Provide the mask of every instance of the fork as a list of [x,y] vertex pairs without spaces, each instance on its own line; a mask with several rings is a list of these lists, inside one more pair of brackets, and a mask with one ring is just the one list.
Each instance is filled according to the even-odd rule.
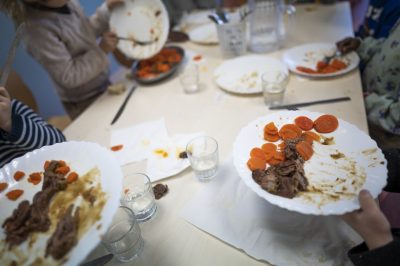
[[329,56],[325,56],[322,61],[327,64],[329,64],[331,60],[335,58],[343,56],[342,55],[342,54],[337,48],[333,55]]
[[132,38],[122,37],[118,36],[117,39],[119,40],[130,41],[136,44],[141,45],[148,45],[153,43],[157,41],[156,40],[146,41],[139,41]]

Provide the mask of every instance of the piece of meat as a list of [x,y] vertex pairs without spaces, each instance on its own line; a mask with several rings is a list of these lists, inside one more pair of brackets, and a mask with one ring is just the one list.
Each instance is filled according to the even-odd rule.
[[252,177],[255,182],[260,185],[261,185],[262,178],[266,175],[265,170],[257,169],[253,171],[252,172]]
[[279,180],[273,171],[269,172],[262,178],[261,183],[261,187],[271,193],[276,194],[279,188]]
[[288,198],[293,198],[296,194],[296,188],[294,184],[294,180],[291,178],[283,177],[285,178],[282,178],[281,177],[279,191],[278,189],[277,195]]

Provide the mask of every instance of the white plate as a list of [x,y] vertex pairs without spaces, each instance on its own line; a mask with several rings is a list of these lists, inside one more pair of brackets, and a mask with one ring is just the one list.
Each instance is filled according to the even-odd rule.
[[218,86],[223,89],[230,92],[242,94],[253,94],[262,92],[261,83],[261,76],[263,72],[271,70],[281,70],[288,74],[288,69],[281,61],[267,56],[253,55],[249,55],[228,60],[221,64],[214,72],[214,77]]
[[348,64],[347,68],[333,73],[325,74],[311,74],[302,72],[297,70],[296,67],[301,66],[308,67],[314,69],[316,69],[317,62],[322,60],[325,56],[329,56],[334,54],[336,48],[334,44],[326,43],[313,43],[300,46],[298,46],[290,49],[285,52],[283,56],[283,60],[287,65],[291,71],[299,75],[308,77],[317,78],[334,77],[342,75],[347,73],[358,67],[360,59],[356,53],[352,52],[341,57],[341,60]]
[[[285,111],[258,118],[241,129],[234,143],[234,165],[240,176],[248,187],[270,203],[286,209],[306,214],[321,215],[339,215],[359,208],[357,193],[363,188],[369,190],[373,196],[377,197],[386,183],[387,171],[385,158],[375,142],[366,134],[353,125],[340,119],[338,129],[330,134],[322,134],[327,137],[334,137],[335,144],[331,145],[313,144],[314,154],[310,160],[305,162],[305,174],[309,182],[309,186],[322,187],[321,184],[333,186],[325,189],[323,195],[307,192],[301,193],[292,199],[276,196],[262,189],[252,178],[251,172],[246,164],[250,156],[250,150],[255,147],[260,147],[267,141],[263,141],[263,129],[266,123],[273,121],[278,128],[287,123],[294,123],[294,119],[298,116],[303,115],[313,120],[322,115],[321,113],[302,111]],[[329,197],[326,193],[333,193],[333,190],[343,191],[346,186],[346,191],[352,195],[340,195],[336,201]],[[338,151],[344,154],[345,158],[335,160],[329,155],[338,153]]]
[[126,0],[124,4],[113,9],[110,18],[110,27],[118,36],[127,38],[131,37],[139,41],[143,41],[158,40],[153,43],[148,45],[135,45],[130,41],[120,40],[118,44],[118,48],[129,57],[136,59],[143,59],[151,57],[159,52],[166,42],[168,36],[169,26],[169,18],[165,7],[160,0]]
[[189,37],[192,42],[200,44],[211,45],[217,44],[219,43],[218,39],[217,30],[215,24],[209,23],[204,25],[196,27],[188,32]]
[[[111,152],[95,143],[83,142],[76,142],[72,141],[43,147],[43,148],[30,152],[21,157],[14,160],[0,169],[0,182],[6,182],[10,185],[7,190],[0,193],[0,207],[1,213],[0,224],[3,224],[4,220],[11,215],[13,211],[22,200],[29,200],[31,204],[34,194],[41,190],[43,184],[33,185],[27,181],[27,176],[18,182],[13,179],[13,175],[17,170],[24,171],[27,175],[34,172],[43,172],[43,165],[46,160],[64,160],[70,166],[71,170],[76,172],[81,176],[85,174],[93,168],[97,167],[100,173],[97,179],[101,183],[101,187],[106,195],[106,202],[101,212],[101,218],[88,229],[82,236],[77,244],[65,257],[67,261],[62,260],[50,264],[78,265],[100,241],[100,237],[108,227],[119,205],[119,196],[122,189],[122,172],[118,163]],[[48,233],[38,233],[38,239],[32,247],[28,247],[29,238],[15,249],[24,254],[28,254],[28,261],[17,263],[19,265],[29,265],[37,258],[43,257],[47,240],[50,236]],[[9,191],[15,189],[24,189],[24,194],[16,201],[11,201],[4,195]],[[9,265],[5,263],[14,255],[12,251],[6,251],[5,255],[0,255],[0,265]],[[3,228],[0,228],[0,253],[6,247],[4,242],[5,236]]]

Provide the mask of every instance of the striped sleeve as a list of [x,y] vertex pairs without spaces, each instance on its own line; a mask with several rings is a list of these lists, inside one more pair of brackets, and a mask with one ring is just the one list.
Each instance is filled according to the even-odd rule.
[[44,146],[66,141],[64,135],[56,128],[48,124],[28,107],[20,102],[13,100],[12,103],[12,128],[9,134],[2,132],[0,136],[0,167],[13,159],[23,155],[28,152]]

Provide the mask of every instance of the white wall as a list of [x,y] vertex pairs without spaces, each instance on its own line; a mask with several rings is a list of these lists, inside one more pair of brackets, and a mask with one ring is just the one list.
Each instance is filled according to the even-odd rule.
[[[19,74],[32,91],[39,105],[40,113],[45,119],[51,116],[64,114],[65,112],[58,98],[51,80],[44,69],[33,59],[27,53],[21,45],[20,46],[13,63],[13,67]],[[10,19],[4,14],[0,12],[0,68],[5,62],[9,47],[11,44],[14,33],[14,27]],[[97,6],[101,4],[104,0],[80,0],[81,3],[84,8],[87,15],[93,14]],[[110,58],[111,62],[111,70],[114,70],[118,67],[114,59]]]

